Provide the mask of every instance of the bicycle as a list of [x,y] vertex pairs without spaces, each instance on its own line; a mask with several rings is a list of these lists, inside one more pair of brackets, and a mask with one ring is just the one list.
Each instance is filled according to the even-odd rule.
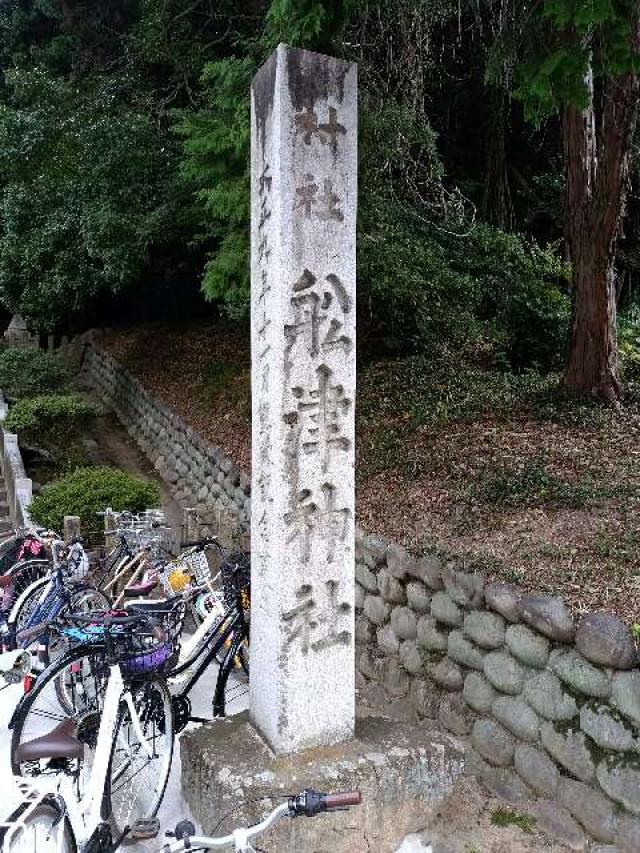
[[[160,670],[173,652],[172,639],[153,621],[141,616],[98,616],[92,615],[68,617],[66,630],[83,634],[83,655],[92,646],[103,666],[100,674],[105,688],[99,691],[100,702],[86,704],[80,726],[61,714],[56,727],[20,743],[12,754],[33,772],[19,781],[37,792],[47,791],[49,797],[63,796],[70,834],[84,851],[108,849],[114,834],[122,839],[130,827],[142,822],[143,827],[154,817],[162,801],[170,773],[174,742],[171,698]],[[79,648],[71,648],[64,657],[63,668],[78,655]],[[5,671],[11,677],[18,664],[9,657],[5,663]],[[43,684],[37,682],[33,689],[37,693]]]
[[325,812],[347,809],[351,806],[360,805],[362,800],[361,793],[357,791],[340,792],[328,794],[321,793],[308,789],[297,795],[288,797],[286,801],[272,810],[270,814],[259,823],[247,828],[238,828],[228,835],[219,837],[196,835],[195,826],[189,821],[180,821],[173,832],[166,835],[178,839],[173,844],[164,846],[161,853],[182,853],[182,851],[198,851],[213,850],[230,847],[238,853],[259,853],[251,844],[251,839],[256,838],[284,817],[296,818],[302,816],[311,818]]
[[[221,570],[227,601],[222,617],[213,611],[186,644],[182,644],[180,634],[186,608],[184,599],[180,596],[162,601],[142,601],[129,603],[129,613],[164,624],[174,641],[173,655],[162,662],[161,676],[170,692],[172,713],[172,738],[190,722],[208,722],[205,718],[192,715],[189,694],[210,664],[222,653],[213,699],[213,717],[225,716],[228,704],[248,691],[246,649],[249,638],[248,606],[249,602],[249,568],[246,561],[231,562],[227,556]],[[62,768],[59,762],[51,759],[32,763],[19,748],[41,734],[43,723],[69,726],[82,736],[95,722],[101,711],[106,680],[104,650],[79,637],[79,644],[71,648],[41,674],[29,692],[20,700],[9,723],[12,732],[11,765],[14,774],[24,776],[63,769],[80,780],[80,769],[75,762],[65,762]],[[204,549],[216,545],[224,555],[224,550],[214,537],[192,545]]]

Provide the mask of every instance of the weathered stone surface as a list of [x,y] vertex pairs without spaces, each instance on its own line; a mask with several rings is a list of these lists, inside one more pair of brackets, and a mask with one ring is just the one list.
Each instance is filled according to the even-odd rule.
[[442,574],[446,592],[455,603],[473,610],[482,605],[484,598],[484,578],[481,574],[458,571],[451,565],[446,565]]
[[355,576],[356,580],[367,592],[374,593],[378,590],[378,579],[374,573],[362,563],[356,563],[355,568]]
[[412,705],[420,716],[426,718],[435,719],[438,713],[440,698],[440,692],[434,683],[430,679],[424,678],[414,678],[411,685],[409,699]]
[[420,618],[417,623],[417,643],[419,647],[432,651],[446,651],[448,643],[448,635],[437,629],[435,617],[425,615]]
[[419,581],[412,581],[407,584],[406,591],[406,595],[409,606],[417,613],[422,614],[429,612],[431,599],[431,595],[423,583]]
[[493,766],[507,766],[511,764],[515,748],[515,741],[509,732],[492,719],[477,719],[473,726],[471,738],[473,746],[482,757]]
[[517,589],[519,588],[507,583],[495,583],[488,585],[485,589],[485,601],[487,606],[500,614],[509,622],[514,623],[520,621],[520,613],[519,606],[522,593]]
[[469,750],[466,757],[466,772],[478,778],[485,786],[490,791],[498,797],[516,805],[530,804],[533,798],[533,792],[512,769],[505,767],[494,767],[487,762],[473,750]]
[[379,625],[383,624],[389,615],[390,607],[380,596],[366,595],[364,603],[364,613],[369,620],[375,625]]
[[444,583],[442,577],[443,564],[440,558],[435,555],[425,555],[417,560],[416,564],[412,567],[412,574],[424,582],[426,586],[432,590],[437,591],[444,589]]
[[216,834],[215,826],[231,809],[250,825],[265,814],[264,798],[275,793],[314,787],[320,790],[360,789],[367,807],[326,815],[317,820],[281,821],[270,830],[268,848],[274,851],[330,851],[334,853],[355,853],[369,849],[378,853],[394,853],[406,835],[423,828],[425,820],[448,794],[463,770],[463,754],[451,736],[420,726],[368,716],[356,721],[356,737],[334,750],[307,750],[276,759],[247,722],[245,715],[236,715],[186,733],[181,740],[184,797],[203,833]]
[[629,811],[640,816],[640,756],[632,754],[626,755],[607,755],[599,763],[597,769],[597,778],[603,790],[614,800],[622,805]]
[[460,608],[450,597],[446,592],[436,592],[432,599],[430,613],[438,622],[451,627],[460,627],[463,623],[463,614]]
[[640,850],[640,820],[624,815],[618,815],[617,828],[615,840],[619,853],[638,853]]
[[463,697],[467,703],[471,708],[479,713],[485,714],[490,712],[492,704],[498,696],[498,693],[482,674],[475,672],[470,672],[465,678],[463,690]]
[[379,653],[374,653],[369,647],[365,647],[356,650],[356,668],[368,679],[376,681],[382,681],[384,677],[384,671],[385,659],[380,656]]
[[484,674],[494,687],[504,693],[515,695],[519,694],[523,689],[525,677],[525,672],[521,665],[507,652],[496,651],[488,653],[484,660]]
[[388,545],[387,541],[378,535],[372,534],[366,534],[362,540],[362,548],[372,556],[376,564],[378,565],[384,562],[386,558]]
[[406,601],[406,595],[404,586],[398,579],[393,576],[387,568],[381,568],[378,573],[377,579],[378,589],[383,599],[388,602],[394,604],[404,604]]
[[399,652],[400,642],[390,626],[388,624],[378,628],[376,635],[378,648],[387,656],[395,655]]
[[365,593],[363,588],[357,583],[355,587],[354,598],[354,603],[356,610],[361,611],[364,605]]
[[399,655],[399,659],[401,664],[406,671],[412,675],[417,675],[421,673],[423,669],[423,662],[420,653],[414,640],[405,640],[400,644]]
[[514,763],[517,771],[530,788],[542,796],[552,798],[556,791],[560,776],[559,770],[551,759],[540,750],[528,744],[517,744],[514,755]]
[[539,717],[531,707],[521,698],[499,697],[494,702],[492,706],[492,714],[501,724],[519,739],[531,742],[536,742],[538,737],[540,725]]
[[477,645],[484,649],[490,650],[499,648],[504,644],[505,636],[505,625],[504,620],[500,615],[488,612],[473,611],[465,615],[463,631],[465,635]]
[[507,628],[505,637],[506,645],[514,656],[522,663],[532,668],[543,669],[546,665],[549,657],[550,643],[548,639],[533,631],[524,625],[512,625]]
[[593,700],[580,707],[580,724],[583,731],[599,746],[603,749],[625,752],[632,749],[634,745],[634,733],[632,727],[619,712],[608,705],[598,700]]
[[372,623],[363,615],[357,615],[355,621],[355,634],[357,643],[363,645],[371,642],[375,634],[375,633]]
[[519,608],[521,619],[542,634],[557,642],[569,643],[573,640],[575,632],[574,622],[562,601],[554,597],[530,595],[521,599]]
[[462,689],[463,685],[463,676],[458,666],[447,658],[443,658],[440,662],[429,668],[429,673],[434,682],[445,690],[452,691],[457,691]]
[[612,679],[612,695],[611,699],[612,703],[636,725],[640,727],[640,671],[636,670],[632,672],[615,672]]
[[615,819],[614,812],[611,802],[597,791],[589,786],[567,778],[562,778],[559,783],[556,796],[559,803],[569,811],[595,840],[607,843],[613,842],[615,835]]
[[396,543],[391,543],[387,548],[386,564],[392,576],[400,580],[404,579],[409,572],[414,568],[416,561],[414,557],[402,546]]
[[537,818],[541,828],[560,841],[568,846],[571,850],[582,851],[587,847],[588,839],[580,826],[566,809],[549,800],[539,800],[533,808],[533,812]]
[[559,677],[564,682],[585,695],[594,697],[607,698],[611,691],[611,680],[608,675],[595,667],[587,661],[574,649],[569,649],[551,658],[550,667]]
[[453,660],[467,667],[475,669],[482,670],[483,668],[484,655],[479,649],[466,639],[461,631],[454,630],[449,633],[448,640],[448,656]]
[[415,615],[411,609],[405,606],[398,606],[393,609],[391,613],[390,623],[393,630],[397,637],[402,640],[411,639],[415,639],[417,635],[417,620]]
[[360,689],[358,697],[358,703],[360,707],[377,710],[386,715],[389,703],[389,698],[386,691],[381,683],[375,682],[366,682],[364,686]]
[[627,670],[637,664],[638,659],[633,636],[628,626],[620,619],[614,615],[602,612],[587,614],[578,627],[575,640],[577,648],[585,658],[595,664],[616,669]]
[[541,726],[541,741],[545,748],[558,762],[578,779],[588,784],[595,778],[595,765],[590,745],[586,736],[583,732],[573,730],[564,726],[560,729],[556,729],[553,723],[547,722]]
[[403,697],[408,694],[410,687],[410,678],[406,671],[402,668],[396,658],[388,658],[385,662],[383,684],[388,693],[393,697]]
[[570,720],[578,714],[578,708],[574,699],[566,692],[557,676],[547,671],[543,671],[527,678],[524,687],[523,696],[536,712],[545,718],[552,721],[563,721]]
[[463,736],[468,734],[471,728],[468,711],[462,698],[461,694],[449,694],[440,701],[438,718],[439,722],[449,731],[458,736]]

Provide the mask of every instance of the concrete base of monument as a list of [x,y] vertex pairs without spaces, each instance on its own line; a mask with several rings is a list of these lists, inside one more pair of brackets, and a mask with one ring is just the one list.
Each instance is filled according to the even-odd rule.
[[356,720],[356,738],[339,745],[308,750],[288,756],[275,756],[249,722],[245,713],[206,725],[181,737],[182,793],[202,829],[207,833],[223,834],[235,827],[256,823],[285,796],[311,787],[323,792],[360,789],[364,804],[351,810],[322,815],[314,819],[282,820],[256,841],[256,845],[273,853],[358,853],[366,851],[393,853],[408,834],[423,829],[434,809],[446,798],[464,767],[463,747],[451,736],[422,726],[371,716]]

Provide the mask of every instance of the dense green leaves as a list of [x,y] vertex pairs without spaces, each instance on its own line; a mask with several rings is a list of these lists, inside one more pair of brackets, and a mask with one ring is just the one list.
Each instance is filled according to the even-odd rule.
[[51,392],[58,392],[65,389],[70,379],[69,374],[62,360],[56,356],[35,348],[10,348],[0,352],[0,389],[4,395],[10,399],[30,397]]

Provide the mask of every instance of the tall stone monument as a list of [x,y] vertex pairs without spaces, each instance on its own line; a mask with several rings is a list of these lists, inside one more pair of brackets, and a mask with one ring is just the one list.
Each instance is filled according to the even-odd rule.
[[251,263],[252,385],[253,411],[251,695],[251,719],[275,752],[284,753],[352,738],[354,727],[354,462],[356,223],[357,195],[357,66],[281,44],[255,77],[252,86],[252,232]]

